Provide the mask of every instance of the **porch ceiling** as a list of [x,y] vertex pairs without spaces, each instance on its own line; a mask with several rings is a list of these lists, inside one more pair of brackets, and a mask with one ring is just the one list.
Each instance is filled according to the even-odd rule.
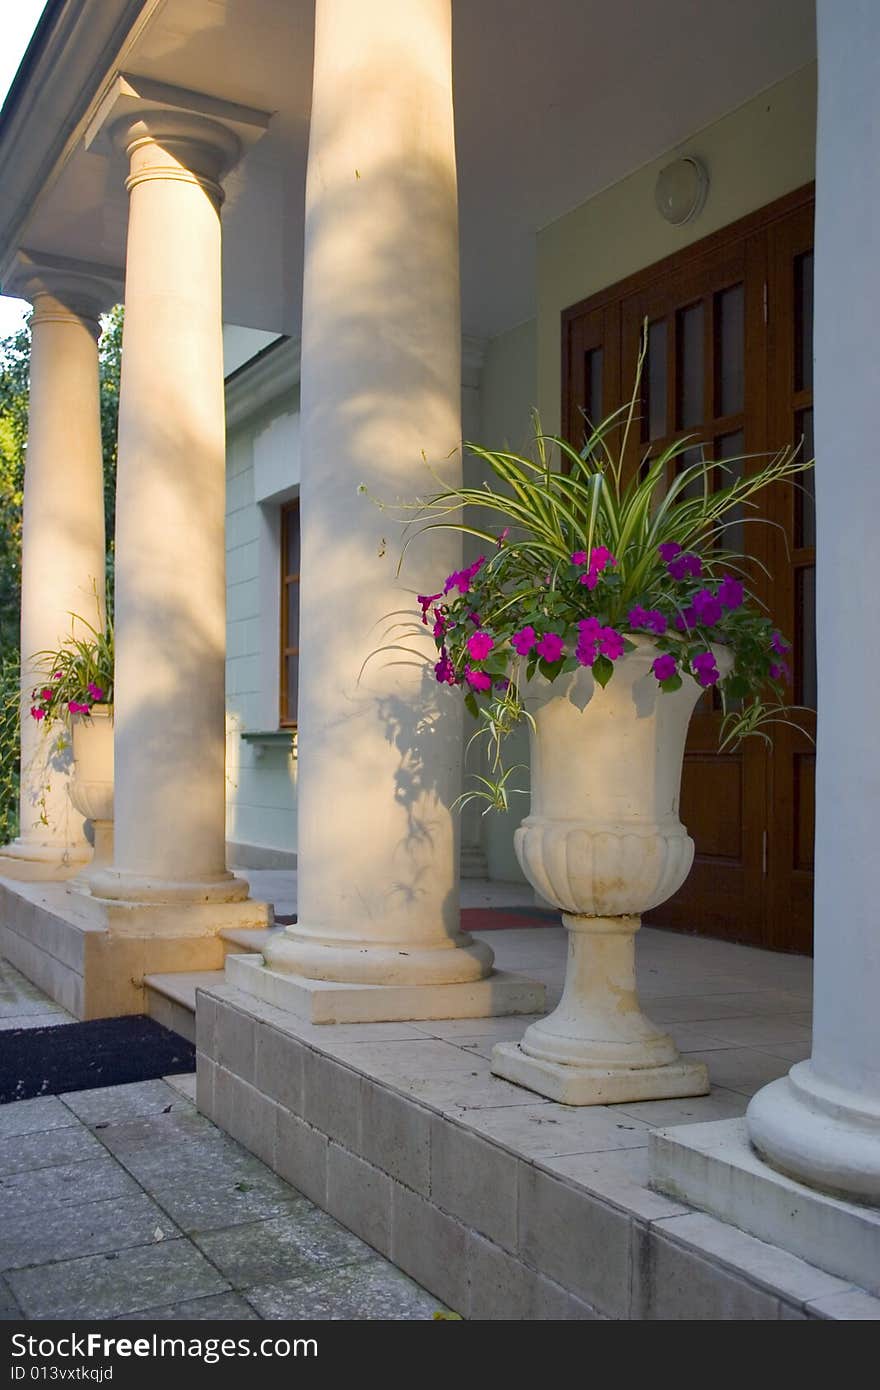
[[[463,317],[467,333],[491,336],[530,317],[535,311],[534,235],[539,228],[815,57],[814,0],[594,0],[454,0],[455,91],[461,202]],[[224,263],[226,321],[248,327],[295,334],[299,332],[303,207],[311,80],[313,0],[147,0],[112,66],[83,71],[80,89],[95,94],[15,240],[34,249],[122,266],[127,212],[121,172],[103,153],[84,150],[81,133],[113,69],[123,69],[276,113],[269,132],[227,181]],[[33,119],[70,121],[69,98],[59,92],[59,102]],[[12,160],[27,160],[30,142],[19,138]],[[10,133],[0,131],[0,163]],[[0,264],[16,246],[0,245]]]

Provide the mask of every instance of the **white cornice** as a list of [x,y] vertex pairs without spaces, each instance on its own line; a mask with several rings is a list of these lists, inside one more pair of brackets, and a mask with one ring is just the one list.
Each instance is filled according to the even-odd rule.
[[57,176],[81,138],[86,121],[109,73],[120,61],[142,26],[164,0],[62,0],[55,20],[32,63],[27,79],[0,131],[0,187],[4,192],[0,205],[0,267],[6,264],[20,243],[32,207]]
[[226,379],[225,388],[227,430],[231,429],[283,395],[293,396],[300,381],[300,343],[298,338],[287,338],[272,344],[240,367]]

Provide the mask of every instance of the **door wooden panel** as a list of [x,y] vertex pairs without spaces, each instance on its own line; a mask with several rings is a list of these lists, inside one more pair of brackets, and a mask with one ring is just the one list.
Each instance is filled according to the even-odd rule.
[[[570,441],[581,445],[584,416],[610,412],[629,397],[645,320],[650,325],[638,430],[632,432],[625,467],[634,471],[674,440],[688,440],[682,467],[701,454],[725,464],[714,473],[714,486],[723,486],[727,471],[756,469],[767,452],[810,432],[812,407],[810,254],[812,230],[812,189],[802,190],[563,314],[563,419]],[[717,752],[722,714],[718,694],[706,692],[692,721],[682,778],[682,818],[696,842],[695,866],[681,892],[653,913],[652,920],[676,928],[785,949],[808,950],[811,919],[813,782],[811,734],[816,718],[809,711],[778,732],[772,753],[760,739],[747,740],[735,753]],[[812,494],[789,489],[762,514],[777,527],[753,524],[754,512],[733,519],[727,544],[753,557],[750,586],[786,634],[799,634],[794,655],[797,699],[815,704]]]

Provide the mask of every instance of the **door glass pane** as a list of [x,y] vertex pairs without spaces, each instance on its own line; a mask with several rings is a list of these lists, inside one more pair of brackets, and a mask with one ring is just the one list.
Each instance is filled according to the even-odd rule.
[[722,415],[734,414],[743,410],[744,404],[744,286],[740,284],[718,293],[715,298],[716,330],[716,395],[718,412]]
[[286,585],[287,602],[287,622],[286,647],[295,649],[299,647],[299,583],[293,582]]
[[298,574],[300,569],[300,541],[299,510],[297,506],[285,512],[284,518],[286,537],[286,551],[285,558],[286,572],[288,576]]
[[[716,442],[716,457],[725,463],[725,470],[719,470],[718,487],[723,488],[732,484],[742,478],[744,467],[742,456],[744,449],[744,432],[740,430],[720,437]],[[725,528],[720,541],[721,548],[741,554],[745,552],[745,542],[744,509],[741,504],[726,514],[723,523]]]
[[[698,444],[688,449],[676,458],[676,474],[679,475],[695,464],[701,462],[704,456],[704,445]],[[688,500],[703,497],[704,487],[702,476],[691,481],[678,496],[678,500]]]
[[702,424],[704,417],[703,332],[703,304],[699,303],[677,312],[677,371],[678,393],[677,427],[687,429]]
[[[812,469],[796,478],[795,509],[795,545],[799,547],[810,547],[815,545],[816,538],[815,523],[815,482],[814,473]],[[796,413],[795,420],[795,443],[802,439],[802,458],[809,459],[814,458],[813,409],[807,409]]]
[[667,324],[662,320],[649,325],[645,383],[645,399],[643,417],[643,436],[651,440],[664,437],[667,432]]
[[795,286],[795,390],[811,390],[813,385],[813,256],[812,250],[799,256],[794,261]]
[[815,567],[809,566],[798,570],[796,576],[797,626],[795,655],[797,672],[796,696],[798,703],[813,708],[817,706],[815,610]]
[[601,421],[603,408],[602,382],[603,370],[603,349],[597,348],[585,353],[584,372],[584,391],[585,399],[584,408],[586,419],[594,425]]
[[286,722],[295,722],[297,718],[298,692],[298,677],[299,659],[298,655],[285,657],[286,671]]

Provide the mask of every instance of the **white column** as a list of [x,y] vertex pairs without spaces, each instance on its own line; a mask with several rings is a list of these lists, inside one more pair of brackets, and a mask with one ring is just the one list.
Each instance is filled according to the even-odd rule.
[[130,159],[125,321],[120,396],[117,513],[115,740],[115,855],[113,868],[94,878],[92,892],[106,898],[153,902],[229,902],[247,897],[247,885],[225,870],[225,442],[221,321],[221,177],[241,153],[236,136],[222,124],[184,112],[152,109],[123,120],[112,133]]
[[[459,480],[461,362],[457,198],[452,96],[450,0],[317,0],[314,74],[307,183],[302,348],[302,611],[298,761],[298,923],[267,949],[267,962],[276,970],[316,979],[387,985],[446,984],[479,980],[491,969],[492,952],[459,932],[456,795],[460,792],[461,716],[456,697],[436,683],[424,657],[436,658],[429,640],[403,638],[393,625],[416,615],[415,594],[436,592],[462,555],[459,536],[441,531],[413,545],[398,578],[402,527],[375,503],[407,503],[437,487],[433,466],[450,484]],[[398,639],[414,651],[378,651]]]
[[104,619],[105,527],[97,345],[100,312],[112,306],[113,285],[90,275],[89,268],[21,252],[4,288],[33,302],[28,439],[25,473],[22,545],[21,647],[22,670],[20,835],[1,855],[10,860],[1,872],[26,875],[28,864],[39,877],[65,876],[71,867],[91,857],[83,831],[83,817],[72,807],[67,790],[72,762],[67,729],[55,723],[48,731],[30,717],[32,691],[38,680],[33,658],[37,652],[56,649],[72,634],[87,636],[87,630],[72,614],[97,628]]
[[880,512],[880,470],[876,468],[877,320],[879,305],[876,230],[880,225],[880,176],[877,169],[876,131],[880,128],[880,9],[873,0],[818,0],[819,86],[815,277],[815,411],[817,519],[818,737],[815,873],[815,1014],[812,1058],[754,1096],[747,1115],[752,1143],[772,1165],[812,1185],[866,1201],[880,1202],[880,862],[877,851],[877,825],[880,812],[880,746],[877,729],[880,653],[873,617],[880,581],[876,520]]

